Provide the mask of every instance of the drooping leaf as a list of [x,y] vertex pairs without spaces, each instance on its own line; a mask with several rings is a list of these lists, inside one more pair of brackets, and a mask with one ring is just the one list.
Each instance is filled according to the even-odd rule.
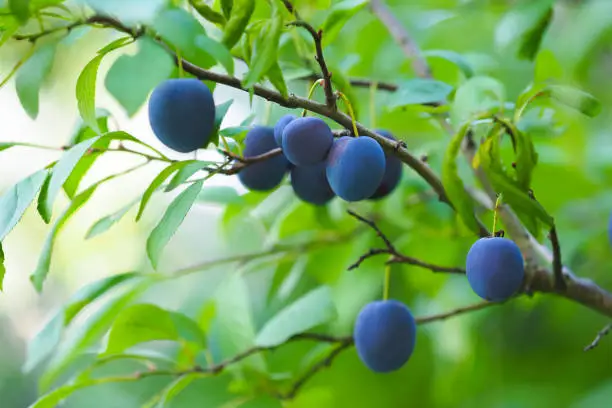
[[198,181],[188,187],[176,197],[166,210],[162,218],[153,230],[147,240],[147,254],[154,268],[158,267],[157,266],[163,250],[183,221],[191,207],[195,201],[203,185],[203,181]]
[[460,54],[454,51],[448,50],[427,50],[423,52],[424,56],[429,58],[432,57],[437,58],[441,58],[453,63],[460,69],[466,78],[470,78],[474,75],[474,71],[472,67],[468,61]]
[[177,172],[170,181],[168,185],[164,191],[169,192],[180,186],[199,171],[204,169],[214,163],[213,162],[197,160],[195,160],[179,168]]
[[51,218],[53,206],[55,199],[77,164],[85,154],[94,144],[100,138],[96,137],[84,141],[74,146],[64,153],[59,161],[55,165],[52,170],[48,183],[45,183],[38,201],[38,211],[45,223],[49,223]]
[[570,86],[560,85],[548,85],[545,90],[551,98],[590,117],[596,117],[601,111],[601,103],[594,97],[588,93]]
[[213,66],[215,62],[208,52],[206,52],[196,44],[196,39],[200,36],[206,36],[206,31],[200,22],[187,11],[181,8],[171,8],[160,12],[154,22],[153,27],[165,42],[169,43],[173,49],[179,51],[181,57],[192,63],[204,68],[209,68]]
[[244,202],[244,200],[237,192],[234,188],[227,186],[210,186],[202,189],[198,197],[198,201],[209,203],[226,204],[240,204]]
[[505,102],[505,88],[503,84],[496,79],[485,76],[474,76],[462,84],[457,90],[454,97],[451,109],[451,118],[454,124],[459,125],[471,120],[477,115],[492,111],[498,112],[502,110]]
[[0,242],[4,240],[5,238],[17,224],[40,190],[48,174],[48,170],[41,170],[32,174],[19,182],[7,190],[0,198]]
[[96,115],[95,101],[96,97],[96,84],[98,69],[101,62],[105,55],[116,49],[126,45],[132,41],[132,37],[123,37],[114,41],[98,51],[98,55],[91,60],[85,67],[77,79],[76,94],[79,112],[85,123],[93,130],[99,133],[100,131]]
[[521,39],[521,45],[519,49],[518,56],[521,58],[529,60],[533,60],[537,54],[541,43],[545,33],[553,18],[554,11],[554,7],[549,7],[541,16],[536,25],[534,25],[531,29],[524,33]]
[[215,24],[223,26],[226,24],[226,18],[223,14],[216,11],[202,0],[190,0],[190,3],[195,10],[205,19]]
[[[174,70],[174,64],[171,56],[158,44],[148,37],[144,37],[136,41],[140,48],[135,55],[123,55],[117,58],[107,73],[105,81],[106,88],[111,94],[123,107],[131,118],[146,101],[149,94],[155,86],[171,76]],[[141,69],[144,67],[155,67],[155,69]]]
[[438,80],[414,78],[415,79],[405,80],[398,84],[398,88],[389,101],[389,108],[395,108],[417,104],[423,104],[444,103],[447,97],[454,88],[450,85]]
[[233,57],[228,49],[224,44],[220,43],[209,37],[204,35],[199,35],[195,41],[197,46],[199,47],[217,61],[225,68],[226,72],[230,75],[234,75],[234,62]]
[[16,91],[20,101],[24,109],[31,119],[36,119],[39,112],[39,97],[41,86],[51,70],[56,52],[57,43],[54,42],[43,45],[36,50],[17,72],[15,80]]
[[129,211],[139,200],[131,202],[115,212],[100,219],[93,224],[87,232],[84,239],[90,239],[99,235],[107,231],[114,225],[122,219]]
[[455,208],[459,216],[465,225],[471,230],[478,234],[480,230],[474,211],[474,205],[472,199],[465,189],[465,185],[459,175],[456,160],[460,150],[462,141],[469,130],[469,124],[465,124],[451,140],[446,150],[443,161],[441,179],[448,198]]
[[272,347],[283,343],[291,337],[295,335],[309,330],[324,323],[328,323],[336,317],[336,310],[333,302],[331,290],[328,286],[323,286],[308,293],[282,310],[266,323],[259,332],[255,340],[256,345],[262,347]]
[[288,98],[288,90],[283,73],[277,61],[270,68],[267,72],[266,77],[272,84],[281,94],[284,98]]
[[215,113],[215,123],[211,137],[210,141],[213,145],[218,146],[219,142],[219,131],[223,120],[229,109],[233,103],[233,99],[231,99],[216,106]]
[[[255,9],[256,0],[235,0],[231,2],[226,1],[222,2],[222,9],[228,19],[227,23],[224,28],[222,43],[229,49],[233,48],[240,39],[248,24]],[[231,8],[231,14],[228,12]]]
[[117,317],[110,330],[105,355],[116,354],[140,343],[157,340],[180,340],[184,334],[191,337],[182,339],[193,342],[201,346],[205,346],[205,339],[196,322],[182,314],[165,310],[153,304],[136,304],[126,309]]
[[253,52],[249,66],[249,71],[243,81],[244,88],[250,88],[262,78],[266,75],[277,59],[277,54],[279,42],[283,27],[283,15],[278,6],[273,18],[263,27],[255,41]]
[[366,0],[344,0],[333,5],[328,14],[321,27],[322,33],[323,31],[322,43],[324,47],[332,43],[348,20],[350,20],[353,16],[367,5],[368,1]]
[[28,344],[27,349],[26,360],[23,366],[23,371],[29,373],[45,359],[55,350],[61,339],[64,327],[69,325],[78,314],[82,310],[90,304],[114,288],[137,278],[142,278],[146,276],[136,272],[128,272],[107,277],[89,284],[80,289],[62,306]]

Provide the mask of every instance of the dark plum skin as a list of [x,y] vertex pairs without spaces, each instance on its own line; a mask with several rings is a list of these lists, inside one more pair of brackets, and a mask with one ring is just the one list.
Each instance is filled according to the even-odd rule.
[[517,292],[521,285],[524,277],[524,260],[519,248],[512,240],[500,237],[492,237],[490,238],[482,238],[475,242],[468,252],[466,263],[466,272],[468,281],[473,291],[483,299],[491,301],[501,301],[507,299]]
[[378,373],[386,373],[398,370],[408,362],[414,350],[416,341],[416,321],[407,306],[396,300],[384,300],[371,302],[361,309],[357,317],[353,332],[355,346],[360,360],[371,370]]
[[157,138],[167,147],[181,153],[188,153],[207,146],[210,141],[214,126],[216,108],[212,94],[207,86],[197,79],[183,78],[181,79],[169,79],[157,86],[152,93],[148,104],[149,120],[152,129]]
[[300,166],[294,167],[291,171],[291,183],[295,193],[301,200],[315,205],[322,206],[326,204],[336,196],[329,185],[326,175],[326,163],[322,162],[309,166]]
[[333,134],[330,128],[322,119],[314,117],[301,117],[292,121],[285,126],[282,136],[282,149],[288,160],[296,166],[303,166],[315,164],[324,161],[334,141]]
[[[386,166],[385,167],[385,173],[381,182],[375,193],[369,198],[373,200],[384,198],[394,191],[401,179],[403,166],[402,161],[396,156],[385,151]],[[377,133],[386,138],[395,141],[397,140],[391,133],[385,130],[377,130]]]
[[274,137],[278,147],[282,147],[282,135],[285,128],[288,124],[298,117],[292,114],[287,114],[280,118],[277,122],[274,127]]
[[[238,177],[243,186],[252,191],[268,191],[274,189],[280,184],[288,169],[289,164],[285,156],[281,153],[266,160],[250,164],[244,168],[238,173]],[[274,138],[274,133],[273,128],[264,126],[254,126],[247,134],[245,140],[245,147],[243,153],[245,158],[260,155],[277,148]]]
[[336,139],[328,155],[326,173],[330,185],[335,194],[344,200],[350,202],[363,200],[372,196],[380,184],[385,172],[385,158],[384,151],[376,141],[369,137],[351,137],[346,136]]

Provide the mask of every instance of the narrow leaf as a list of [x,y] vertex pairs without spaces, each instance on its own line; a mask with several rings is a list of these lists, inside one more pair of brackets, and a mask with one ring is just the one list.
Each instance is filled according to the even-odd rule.
[[114,225],[122,219],[129,211],[139,200],[136,200],[123,207],[119,210],[115,212],[100,219],[94,223],[86,233],[85,239],[90,239],[99,235],[107,231]]
[[196,199],[203,185],[203,181],[198,181],[187,188],[177,196],[169,206],[160,221],[154,229],[147,240],[147,254],[154,268],[156,268],[162,252],[164,248],[182,223],[191,207]]
[[234,188],[227,186],[211,186],[203,188],[201,192],[198,197],[198,201],[209,203],[224,204],[222,205],[233,204],[241,204],[245,202],[244,198],[238,194],[238,193]]
[[221,43],[214,40],[209,37],[204,35],[199,35],[195,40],[195,44],[217,61],[219,61],[229,75],[234,75],[234,61],[232,55],[226,46]]
[[181,167],[171,180],[168,185],[164,191],[169,192],[173,190],[187,181],[191,177],[199,171],[211,165],[213,162],[203,161],[198,160],[186,164],[186,165]]
[[[222,41],[228,49],[233,48],[240,39],[245,30],[254,11],[256,2],[255,0],[235,0],[235,2],[231,2],[225,1],[222,3],[223,11],[228,19],[227,23],[225,26]],[[232,10],[231,15],[226,11],[229,7]],[[226,5],[225,3],[234,3],[230,6]]]
[[422,52],[425,57],[435,57],[444,59],[456,65],[462,72],[466,78],[470,78],[474,75],[474,71],[472,67],[466,59],[460,54],[454,51],[446,50],[429,50]]
[[551,98],[590,117],[596,117],[601,111],[601,104],[598,99],[597,99],[590,94],[578,89],[569,86],[559,85],[549,85],[545,90],[550,94]]
[[34,53],[23,65],[18,71],[15,80],[16,91],[23,108],[31,119],[36,119],[39,112],[39,97],[41,86],[51,70],[56,52],[56,42],[43,45],[34,52]]
[[398,90],[394,93],[389,102],[390,108],[396,108],[409,105],[422,104],[443,103],[454,88],[450,85],[437,80],[414,78],[416,79],[405,80],[398,84]]
[[279,42],[283,26],[283,14],[278,10],[271,22],[265,27],[261,31],[255,42],[255,46],[251,60],[248,73],[242,84],[246,88],[250,88],[262,78],[269,70],[273,65],[277,58],[277,51],[279,46]]
[[279,345],[283,343],[293,336],[311,329],[319,325],[330,322],[336,317],[336,310],[333,301],[330,287],[323,286],[308,293],[293,303],[282,310],[264,325],[258,334],[255,340],[256,345],[262,347],[271,347]]
[[323,23],[321,28],[323,33],[322,43],[324,47],[331,44],[345,24],[349,20],[358,12],[366,6],[368,2],[367,0],[344,0],[333,5],[329,13]]
[[267,72],[266,77],[285,99],[288,97],[288,90],[283,73],[278,63],[279,62],[274,62],[274,63]]

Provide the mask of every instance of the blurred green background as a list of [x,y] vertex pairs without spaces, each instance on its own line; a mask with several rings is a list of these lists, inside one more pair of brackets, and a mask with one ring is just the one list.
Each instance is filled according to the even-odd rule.
[[[270,383],[283,387],[321,353],[317,345],[292,343],[265,355],[266,374],[251,370],[261,363],[250,359],[239,370],[193,381],[169,406],[174,407],[432,407],[541,407],[604,408],[612,401],[612,339],[604,339],[598,348],[586,353],[581,350],[609,320],[581,306],[552,296],[537,295],[419,328],[416,351],[409,363],[398,372],[382,375],[369,372],[350,348],[305,386],[295,400],[283,404],[261,396]],[[493,76],[505,84],[508,100],[514,100],[537,75],[552,75],[599,97],[604,109],[595,120],[561,109],[530,112],[520,125],[533,133],[540,159],[532,184],[537,197],[556,219],[565,261],[577,273],[612,291],[612,250],[605,234],[612,201],[612,0],[556,1],[554,16],[535,62],[516,58],[516,38],[527,18],[521,10],[532,1],[488,0],[413,0],[386,2],[424,50],[455,50],[477,75]],[[139,299],[201,319],[214,303],[211,354],[228,357],[251,346],[255,333],[280,309],[319,285],[329,285],[339,317],[319,330],[340,335],[349,334],[360,307],[382,295],[383,259],[371,259],[354,271],[345,271],[364,251],[382,244],[369,229],[340,239],[359,225],[344,213],[348,205],[336,199],[323,211],[298,202],[287,183],[269,195],[245,193],[234,177],[217,177],[206,183],[210,186],[230,186],[243,195],[228,206],[198,202],[166,249],[159,269],[170,271],[220,257],[262,251],[271,244],[336,239],[335,244],[296,253],[266,257],[255,263],[222,265],[150,288]],[[154,165],[103,186],[60,235],[54,249],[51,276],[40,296],[32,287],[27,276],[34,269],[48,229],[32,208],[4,243],[7,271],[0,307],[0,407],[24,408],[36,399],[42,367],[23,375],[26,346],[61,304],[85,284],[119,272],[152,270],[145,253],[145,239],[175,194],[157,194],[141,223],[134,223],[135,207],[107,233],[88,240],[83,238],[92,223],[137,198],[162,167]],[[457,227],[456,216],[429,194],[427,186],[406,167],[400,188],[383,202],[350,205],[361,214],[373,214],[402,253],[442,265],[461,266],[474,237]],[[77,76],[96,51],[117,36],[108,30],[92,30],[74,43],[61,47],[41,96],[40,114],[34,122],[22,110],[11,80],[0,92],[0,141],[18,141],[59,146],[66,142],[79,124],[74,91]],[[324,52],[333,72],[397,83],[415,76],[387,29],[365,8],[352,17]],[[355,88],[351,90],[362,123],[388,129],[404,141],[415,155],[427,154],[436,172],[448,138],[420,107],[393,108],[393,94]],[[433,314],[479,301],[463,277],[438,274],[399,264],[392,269],[391,296],[406,302],[417,317]],[[138,407],[173,379],[161,377],[135,382],[103,385],[76,392],[62,407]],[[176,158],[190,158],[164,150],[149,129],[146,107],[130,117],[106,90],[102,79],[120,54],[135,52],[132,46],[104,58],[99,72],[98,107],[111,111],[113,124]],[[223,126],[235,126],[255,112],[255,123],[271,125],[287,111],[256,98],[250,107],[248,95],[220,85],[215,90],[216,104],[234,99]],[[0,185],[3,190],[60,156],[55,151],[15,148],[0,152]],[[85,356],[95,342],[75,348],[88,320],[103,303],[87,310],[65,331],[60,349]],[[104,155],[85,178],[90,182],[134,163],[133,158],[119,153]],[[457,87],[466,80],[463,72],[449,60],[429,56],[434,77]],[[293,1],[303,17],[317,26],[328,13],[329,0]],[[2,77],[24,53],[24,43],[9,43],[0,50]],[[297,72],[292,41],[286,40],[280,50],[280,62],[287,76]],[[118,361],[104,368],[110,373],[130,372],[143,367]],[[123,9],[146,13],[150,3],[126,0]],[[290,81],[290,90],[305,97],[309,85],[303,80]],[[64,208],[68,201],[63,196],[55,205]],[[64,374],[78,370],[78,360]],[[159,348],[172,355],[171,344]],[[237,64],[237,73],[245,72],[245,65]]]

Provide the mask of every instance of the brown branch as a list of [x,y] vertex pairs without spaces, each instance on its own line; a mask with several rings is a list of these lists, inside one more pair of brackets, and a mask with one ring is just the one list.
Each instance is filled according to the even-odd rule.
[[[398,87],[396,84],[388,82],[382,81],[376,81],[371,79],[363,78],[349,78],[350,84],[355,87],[365,88],[369,88],[375,85],[377,89],[386,91],[393,92],[397,91]],[[305,79],[313,81],[317,80],[322,79],[321,75],[314,73],[303,77],[300,79]]]
[[310,34],[314,41],[316,52],[315,60],[316,60],[320,67],[322,76],[324,83],[323,85],[326,99],[326,104],[329,109],[336,110],[336,97],[333,92],[331,78],[332,74],[330,73],[324,58],[322,46],[322,38],[323,34],[322,30],[316,30],[307,22],[301,20],[297,20],[286,24],[289,26],[295,26],[305,28]]
[[491,306],[500,305],[505,302],[494,302],[482,301],[482,302],[467,306],[454,309],[450,311],[439,314],[428,316],[423,317],[415,319],[417,323],[421,325],[437,321],[440,321],[466,313],[483,309]]
[[391,255],[391,258],[387,262],[388,264],[395,263],[404,263],[428,269],[435,272],[466,274],[464,268],[452,267],[447,267],[436,265],[422,261],[412,257],[406,256],[400,253],[391,242],[387,236],[383,233],[374,221],[365,218],[350,210],[346,210],[348,214],[365,224],[375,231],[377,235],[384,243],[386,248],[371,249],[366,253],[359,257],[357,261],[348,267],[348,270],[352,270],[357,268],[367,259],[376,255],[385,254]]
[[418,46],[412,37],[397,18],[383,2],[382,0],[370,0],[370,9],[380,20],[387,28],[389,32],[395,40],[400,46],[407,58],[412,61],[412,67],[417,76],[424,78],[430,78],[432,77],[430,68],[422,54]]
[[552,244],[553,258],[553,273],[555,280],[555,286],[557,290],[562,291],[566,289],[566,285],[563,273],[562,257],[560,245],[555,225],[550,229],[549,238]]
[[588,351],[598,346],[603,337],[604,337],[609,334],[612,330],[612,323],[611,323],[607,325],[604,328],[598,332],[595,338],[589,345],[584,348],[584,351]]

